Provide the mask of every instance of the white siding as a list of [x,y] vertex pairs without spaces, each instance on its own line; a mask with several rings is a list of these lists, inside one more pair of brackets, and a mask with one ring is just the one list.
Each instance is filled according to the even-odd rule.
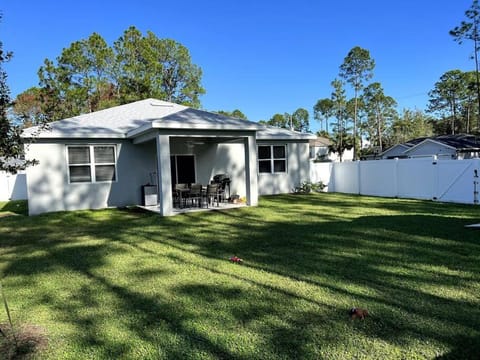
[[422,143],[408,151],[406,154],[411,157],[428,156],[437,155],[438,157],[442,157],[451,158],[456,155],[456,149],[451,148],[441,144],[430,141],[425,141],[427,142]]
[[279,141],[277,142],[263,142],[257,141],[257,145],[264,145],[273,144],[278,145],[287,144],[287,172],[270,174],[260,173],[258,176],[258,186],[260,195],[269,195],[293,192],[291,191],[302,182],[309,180],[310,176],[309,146],[308,142],[302,143],[287,143]]
[[[44,143],[38,142],[31,144],[28,154],[30,158],[36,158],[40,164],[27,168],[27,183],[29,206],[29,213],[33,215],[45,212],[84,209],[92,209],[139,204],[141,199],[141,185],[150,181],[150,173],[156,171],[155,162],[155,148],[151,144],[141,145],[134,145],[129,141],[111,140],[97,141],[93,143],[117,144],[117,181],[104,183],[69,183],[68,178],[66,143]],[[90,142],[76,141],[67,144],[90,144]]]

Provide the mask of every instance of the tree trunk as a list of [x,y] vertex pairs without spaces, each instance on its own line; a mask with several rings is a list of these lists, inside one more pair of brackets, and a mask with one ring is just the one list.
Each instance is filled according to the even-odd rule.
[[477,133],[480,132],[480,78],[479,74],[478,53],[478,47],[477,30],[478,32],[477,26],[475,21],[475,27],[474,32],[475,30],[474,43],[474,54],[476,73],[476,81],[477,99],[478,103],[477,124]]
[[357,135],[357,110],[358,104],[357,91],[355,87],[355,96],[354,115],[354,120],[353,139],[353,161],[357,160],[357,153],[356,155],[357,149],[356,143]]

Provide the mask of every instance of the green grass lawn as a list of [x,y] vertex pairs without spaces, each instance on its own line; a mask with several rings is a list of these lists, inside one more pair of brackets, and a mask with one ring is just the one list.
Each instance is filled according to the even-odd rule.
[[[480,221],[480,207],[418,201],[351,196],[336,194],[263,196],[258,207],[216,212],[193,213],[166,218],[136,210],[112,210],[65,212],[32,217],[20,216],[0,216],[0,273],[14,321],[38,325],[46,330],[49,343],[41,358],[56,359],[421,359],[478,359],[480,355],[480,231],[464,229],[464,225]],[[366,307],[372,315],[365,320],[351,321],[346,313],[353,306]],[[229,263],[228,258],[234,255],[244,258],[244,265]],[[6,323],[6,313],[0,307],[0,323]]]

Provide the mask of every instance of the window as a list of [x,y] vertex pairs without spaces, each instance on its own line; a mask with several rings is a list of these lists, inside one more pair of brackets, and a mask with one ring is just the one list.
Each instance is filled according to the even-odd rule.
[[263,145],[258,147],[258,165],[259,173],[285,173],[287,170],[286,147],[285,145]]
[[86,146],[68,146],[67,149],[68,157],[69,179],[70,183],[101,182],[107,182],[116,181],[116,164],[115,145],[88,145]]

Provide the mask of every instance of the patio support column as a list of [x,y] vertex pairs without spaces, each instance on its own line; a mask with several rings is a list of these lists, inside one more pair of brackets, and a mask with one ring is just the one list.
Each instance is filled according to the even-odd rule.
[[255,135],[251,135],[244,138],[245,160],[246,189],[246,198],[248,206],[258,206],[258,187],[257,164],[257,158],[256,139]]
[[159,202],[160,216],[168,216],[173,215],[173,209],[172,186],[171,177],[170,154],[170,140],[168,135],[159,134],[156,138],[157,162],[157,172],[158,180],[157,178],[158,188]]

